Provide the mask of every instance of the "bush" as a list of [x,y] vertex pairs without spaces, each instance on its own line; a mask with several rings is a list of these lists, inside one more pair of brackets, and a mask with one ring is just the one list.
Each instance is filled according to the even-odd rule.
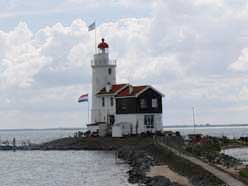
[[146,133],[142,132],[140,135],[142,136],[140,137],[146,137],[147,136]]
[[87,137],[89,137],[91,133],[89,130],[85,132],[84,133],[83,135]]
[[157,136],[163,136],[165,135],[161,132],[163,131],[156,131],[155,134]]
[[179,131],[176,131],[175,135],[181,137],[181,135]]

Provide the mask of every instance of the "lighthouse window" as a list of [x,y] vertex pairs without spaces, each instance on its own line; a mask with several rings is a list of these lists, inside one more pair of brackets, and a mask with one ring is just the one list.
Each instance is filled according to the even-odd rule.
[[152,108],[157,108],[158,106],[158,101],[155,97],[153,100],[152,98]]
[[127,110],[127,106],[125,101],[122,100],[120,103],[122,112],[123,111],[126,111]]
[[114,100],[112,96],[110,99],[111,106],[115,105],[114,104]]
[[108,70],[109,76],[112,72],[112,69],[110,67]]
[[147,108],[147,104],[145,99],[141,99],[140,102],[140,108],[144,109]]
[[103,96],[102,101],[102,107],[106,106],[105,105],[105,100]]

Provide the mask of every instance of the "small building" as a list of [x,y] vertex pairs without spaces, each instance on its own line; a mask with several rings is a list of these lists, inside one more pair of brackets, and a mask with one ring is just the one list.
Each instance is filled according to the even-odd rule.
[[90,123],[92,124],[87,124],[87,129],[93,133],[94,132],[99,132],[99,123]]
[[162,99],[164,95],[152,86],[148,85],[143,85],[135,86],[127,83],[121,84],[116,84],[116,60],[110,60],[108,51],[109,45],[102,38],[102,42],[98,46],[98,53],[94,55],[94,59],[92,62],[92,99],[91,122],[93,123],[88,125],[88,130],[92,131],[98,129],[101,135],[111,135],[114,137],[120,137],[124,135],[139,134],[149,132],[153,133],[157,131],[161,131],[163,126],[162,119]]

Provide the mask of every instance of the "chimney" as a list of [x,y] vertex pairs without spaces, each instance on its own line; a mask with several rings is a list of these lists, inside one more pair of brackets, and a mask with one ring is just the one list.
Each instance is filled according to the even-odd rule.
[[105,88],[107,93],[109,93],[112,88],[112,84],[111,86],[110,82],[108,82]]
[[130,96],[133,92],[133,86],[131,85],[129,85],[129,94]]

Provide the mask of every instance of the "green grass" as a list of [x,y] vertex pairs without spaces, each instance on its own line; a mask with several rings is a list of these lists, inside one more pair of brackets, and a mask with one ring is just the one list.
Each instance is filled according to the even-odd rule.
[[239,175],[240,173],[240,176],[248,178],[248,168],[246,168],[241,170],[240,169]]

